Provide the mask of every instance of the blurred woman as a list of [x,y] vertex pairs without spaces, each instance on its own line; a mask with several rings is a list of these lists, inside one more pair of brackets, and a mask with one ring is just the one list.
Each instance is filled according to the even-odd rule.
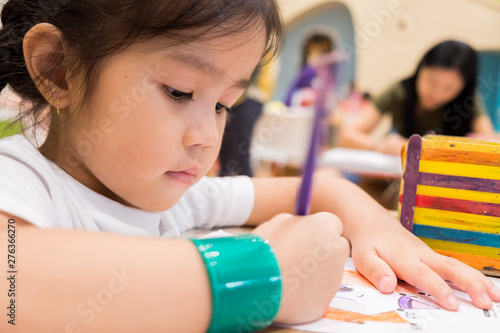
[[[427,52],[418,65],[414,75],[400,82],[393,84],[378,97],[371,105],[363,110],[356,119],[343,127],[339,136],[338,145],[351,148],[374,150],[390,154],[398,155],[406,139],[413,134],[423,135],[429,133],[458,136],[464,136],[469,133],[473,133],[488,136],[494,134],[493,126],[484,106],[476,92],[476,85],[478,73],[478,58],[476,53],[469,45],[456,41],[445,41],[435,46]],[[384,113],[390,113],[393,123],[393,131],[386,137],[379,139],[372,137],[369,133],[379,124]]]

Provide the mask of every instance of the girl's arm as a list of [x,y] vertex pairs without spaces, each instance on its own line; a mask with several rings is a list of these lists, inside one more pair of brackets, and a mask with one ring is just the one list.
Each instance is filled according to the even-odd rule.
[[[335,213],[343,223],[345,237],[351,241],[353,260],[358,270],[382,292],[393,292],[397,282],[396,276],[434,296],[440,305],[447,309],[454,310],[458,309],[458,303],[451,289],[444,280],[450,280],[470,295],[474,304],[481,308],[490,308],[492,304],[491,300],[500,301],[500,291],[494,287],[493,283],[478,271],[456,260],[437,254],[421,241],[401,226],[399,222],[363,191],[353,184],[343,179],[331,177],[315,178],[311,212],[325,211]],[[295,178],[255,178],[254,182],[256,191],[256,199],[254,209],[247,224],[254,225],[280,212],[293,212],[296,195],[300,180]]]
[[383,153],[396,155],[400,154],[402,145],[404,145],[406,141],[404,138],[396,134],[392,134],[383,138],[376,138],[371,133],[372,131],[382,119],[382,113],[371,103],[367,103],[367,106],[362,109],[353,121],[341,127],[337,143],[339,147],[378,151]]
[[487,136],[492,136],[496,133],[495,132],[492,122],[488,115],[484,114],[483,114],[473,120],[472,126],[472,130],[474,134],[477,134]]
[[359,149],[370,150],[374,150],[374,138],[369,134],[376,126],[382,118],[381,114],[372,103],[366,103],[366,106],[361,109],[356,117],[349,123],[342,126],[340,130],[337,144],[342,147]]
[[7,233],[9,216],[0,212],[1,261],[0,300],[3,308],[0,332],[165,332],[202,332],[208,327],[211,313],[211,301],[210,286],[204,264],[194,245],[189,240],[161,240],[75,230],[57,229],[39,229],[20,219],[15,219],[16,250],[15,254],[16,262],[15,296],[16,316],[15,326],[8,324],[4,305],[11,301],[6,292],[11,284],[3,277],[7,270]]
[[[0,323],[0,332],[107,332],[202,332],[207,330],[211,319],[212,302],[211,289],[205,266],[197,250],[191,241],[178,239],[170,240],[127,236],[66,229],[40,229],[15,217],[15,277],[12,283],[3,276],[9,271],[7,254],[9,215],[0,212],[0,270],[2,274],[0,281],[0,303],[4,309]],[[348,242],[341,236],[342,226],[339,220],[331,214],[324,213],[305,217],[298,217],[282,214],[256,228],[254,232],[269,241],[275,252],[282,275],[282,300],[276,320],[285,323],[301,323],[319,318],[324,312],[334,294],[339,288],[345,261],[348,255]],[[5,316],[6,306],[15,298],[15,326],[8,324],[9,318]],[[255,320],[254,313],[242,319],[242,331],[248,331],[247,320]],[[305,234],[308,238],[301,241],[299,247],[295,246]],[[261,304],[263,311],[267,311],[269,304]],[[9,288],[16,294],[8,296]],[[315,270],[310,270],[312,263]]]

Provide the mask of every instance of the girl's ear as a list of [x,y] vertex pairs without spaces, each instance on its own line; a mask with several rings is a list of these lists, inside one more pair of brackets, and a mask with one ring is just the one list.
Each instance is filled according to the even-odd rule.
[[66,107],[69,103],[69,97],[68,84],[66,80],[67,73],[65,48],[63,42],[63,36],[60,30],[53,25],[48,23],[41,23],[32,27],[27,33],[24,38],[23,45],[24,56],[27,68],[38,89],[47,101],[54,107]]

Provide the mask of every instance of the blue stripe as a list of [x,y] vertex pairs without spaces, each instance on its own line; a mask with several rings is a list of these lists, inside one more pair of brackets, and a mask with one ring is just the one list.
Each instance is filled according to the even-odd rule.
[[495,234],[479,232],[461,230],[445,228],[414,224],[413,228],[413,232],[417,237],[427,238],[446,241],[450,241],[459,243],[470,244],[500,248],[500,234]]

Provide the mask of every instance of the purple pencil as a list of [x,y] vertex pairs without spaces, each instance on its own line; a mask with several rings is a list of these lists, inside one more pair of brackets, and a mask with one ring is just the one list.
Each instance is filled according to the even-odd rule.
[[316,167],[316,160],[320,150],[322,135],[322,123],[326,113],[326,106],[328,91],[334,87],[334,83],[332,79],[329,66],[333,63],[341,60],[337,53],[333,53],[318,59],[316,66],[317,76],[320,80],[320,86],[317,90],[317,94],[315,104],[315,110],[312,134],[308,153],[306,159],[302,180],[296,201],[295,210],[295,215],[303,216],[309,214],[312,192],[313,178],[313,174]]

